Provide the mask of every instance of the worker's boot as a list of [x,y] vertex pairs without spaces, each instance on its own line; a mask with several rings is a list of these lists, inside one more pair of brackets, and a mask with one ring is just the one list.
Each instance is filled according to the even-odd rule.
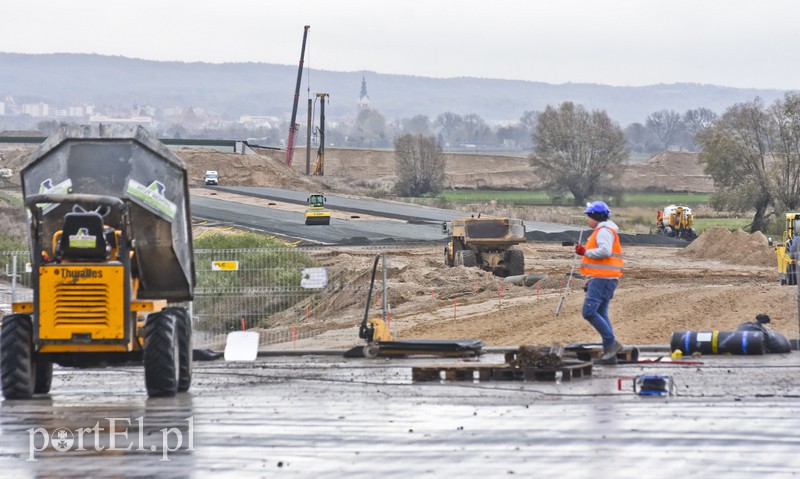
[[603,364],[617,364],[617,353],[622,350],[623,346],[620,342],[616,341],[608,348],[604,348],[604,352],[601,358],[600,362]]

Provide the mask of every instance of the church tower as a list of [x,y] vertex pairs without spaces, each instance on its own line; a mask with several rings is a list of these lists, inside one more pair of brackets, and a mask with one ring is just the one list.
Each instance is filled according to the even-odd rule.
[[366,81],[365,76],[362,75],[362,79],[361,90],[358,102],[358,112],[360,113],[361,111],[370,109],[370,102],[369,98],[367,94]]

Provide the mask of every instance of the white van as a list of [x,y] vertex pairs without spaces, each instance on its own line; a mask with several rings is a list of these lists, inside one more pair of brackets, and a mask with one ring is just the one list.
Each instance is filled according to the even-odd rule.
[[219,183],[219,176],[217,171],[211,170],[209,170],[205,172],[204,181],[205,185],[218,185]]

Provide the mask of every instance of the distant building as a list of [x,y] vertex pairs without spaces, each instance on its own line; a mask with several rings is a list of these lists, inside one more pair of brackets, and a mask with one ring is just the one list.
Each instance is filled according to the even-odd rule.
[[153,125],[153,118],[145,116],[136,116],[124,118],[114,117],[110,117],[102,115],[92,115],[89,120],[90,124],[117,124],[140,125],[145,127],[149,127]]
[[72,117],[79,118],[83,117],[90,116],[94,113],[94,109],[93,105],[75,105],[67,107],[67,116]]
[[7,95],[3,101],[4,107],[4,115],[10,115],[8,116],[17,115],[18,111],[16,103],[12,96]]
[[50,116],[50,108],[48,104],[44,103],[32,103],[30,104],[22,104],[20,107],[20,112],[31,116],[35,118],[46,117]]
[[279,126],[279,119],[274,116],[252,115],[242,115],[239,119],[239,123],[243,124],[249,127],[262,127],[271,128]]
[[362,75],[362,79],[361,90],[357,106],[358,112],[359,113],[364,110],[370,109],[370,100],[367,93],[366,81],[365,76]]

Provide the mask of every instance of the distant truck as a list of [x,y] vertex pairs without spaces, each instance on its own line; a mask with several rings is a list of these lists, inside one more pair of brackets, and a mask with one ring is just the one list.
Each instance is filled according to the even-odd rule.
[[219,185],[219,175],[217,171],[213,170],[207,170],[204,176],[204,181],[205,185],[215,185],[213,186]]
[[444,256],[445,264],[451,267],[462,265],[466,267],[479,267],[498,276],[515,276],[524,274],[524,252],[515,246],[526,241],[526,232],[523,220],[498,217],[471,217],[459,218],[442,224],[442,232],[450,237],[444,249]]

